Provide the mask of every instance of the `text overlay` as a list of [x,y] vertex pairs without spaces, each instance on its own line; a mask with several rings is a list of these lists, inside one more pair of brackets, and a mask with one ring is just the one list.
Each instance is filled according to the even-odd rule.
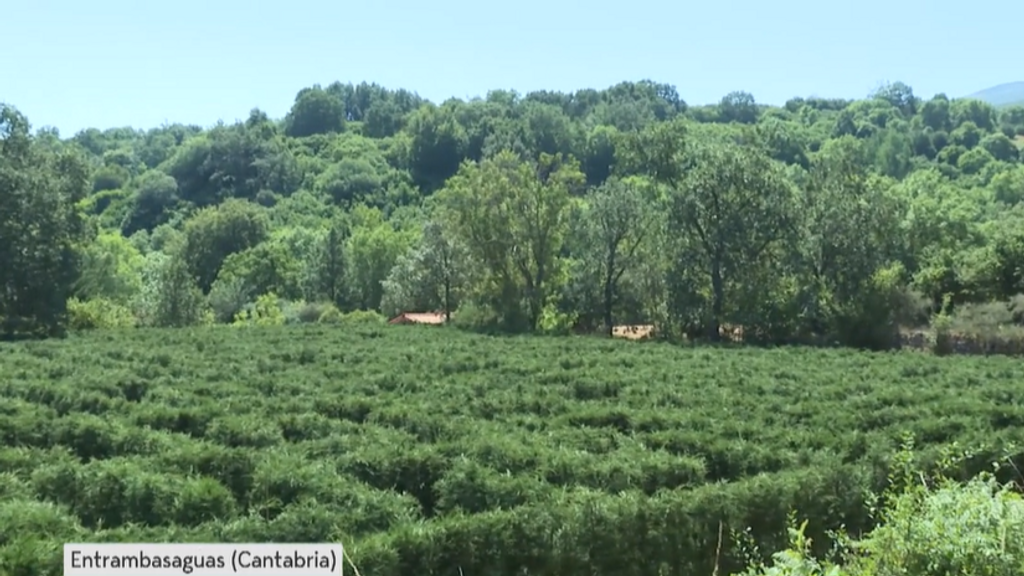
[[257,576],[341,576],[343,565],[343,546],[336,543],[310,544],[134,544],[125,543],[103,544],[69,543],[64,545],[64,576],[223,576],[234,575]]

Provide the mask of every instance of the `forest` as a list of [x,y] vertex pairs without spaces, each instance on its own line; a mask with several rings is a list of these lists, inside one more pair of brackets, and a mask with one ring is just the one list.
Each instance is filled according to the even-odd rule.
[[879,350],[895,345],[900,327],[937,326],[982,340],[985,349],[1020,353],[1024,301],[1024,107],[995,108],[976,99],[921,98],[902,82],[891,83],[860,100],[793,98],[780,107],[759,104],[749,92],[729,93],[716,105],[690,106],[673,86],[643,80],[570,93],[494,91],[481,98],[431,103],[409,90],[339,83],[301,89],[285,118],[273,119],[257,109],[235,124],[85,130],[66,139],[50,128],[33,129],[13,104],[0,109],[0,324],[4,338],[57,335],[88,329],[306,322],[352,312],[445,311],[462,326],[505,332],[609,331],[616,324],[652,324],[664,339],[720,339],[726,326],[742,326],[744,341],[767,343],[825,342]]

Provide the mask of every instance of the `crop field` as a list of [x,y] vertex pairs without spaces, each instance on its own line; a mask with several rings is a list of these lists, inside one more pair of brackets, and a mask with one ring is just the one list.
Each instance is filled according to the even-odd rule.
[[[99,332],[69,340],[0,345],[0,573],[60,574],[63,541],[198,541],[343,542],[353,562],[366,576],[538,574],[559,575],[710,575],[717,561],[724,575],[745,563],[728,533],[748,528],[765,552],[785,546],[787,513],[810,520],[809,533],[825,546],[825,531],[845,525],[853,534],[869,526],[864,491],[882,487],[887,461],[905,433],[913,433],[925,456],[954,441],[998,451],[1024,438],[1024,410],[1020,398],[1024,362],[1006,357],[939,358],[919,353],[872,354],[849,350],[692,348],[592,338],[488,337],[440,328],[366,325]],[[983,450],[963,473],[977,472],[991,455]]]

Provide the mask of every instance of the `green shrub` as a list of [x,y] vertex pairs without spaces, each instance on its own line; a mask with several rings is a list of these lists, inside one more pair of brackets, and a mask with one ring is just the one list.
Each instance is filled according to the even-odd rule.
[[337,324],[343,322],[344,316],[338,308],[333,305],[328,304],[316,321],[322,324]]
[[286,319],[281,305],[281,301],[275,293],[268,293],[258,297],[255,303],[250,307],[245,308],[235,316],[233,325],[240,326],[279,326],[285,324]]
[[53,503],[16,499],[2,499],[0,503],[0,546],[4,546],[21,537],[44,535],[55,540],[69,541],[82,534],[81,527],[73,515],[69,514],[66,509]]
[[[462,330],[388,329],[372,314],[365,324],[271,326],[244,331],[225,327],[88,332],[66,342],[26,342],[0,346],[0,499],[48,504],[81,526],[81,539],[101,541],[208,541],[340,539],[363,573],[390,576],[435,573],[592,575],[713,574],[739,573],[749,564],[740,546],[717,535],[747,528],[764,561],[789,544],[790,511],[807,519],[808,557],[823,558],[841,526],[864,542],[877,519],[864,504],[864,493],[881,490],[895,464],[888,456],[902,432],[910,430],[922,439],[922,462],[936,461],[945,442],[989,440],[955,472],[958,479],[973,476],[1021,435],[1024,408],[1016,401],[1024,368],[1018,359],[867,353],[848,349],[679,347],[661,343],[639,346],[610,339],[475,335]],[[0,554],[0,573],[46,574],[61,540],[19,529]]]
[[291,302],[285,305],[284,309],[285,321],[286,324],[310,323],[316,323],[332,305],[328,303],[308,302]]
[[17,499],[30,500],[33,495],[31,485],[27,482],[12,472],[0,472],[0,501]]
[[343,323],[359,325],[379,325],[386,324],[388,319],[377,311],[367,310],[356,310],[343,315]]
[[991,474],[984,472],[964,483],[955,482],[940,472],[933,477],[914,467],[912,453],[908,444],[894,460],[895,465],[890,476],[890,489],[884,494],[883,505],[878,512],[879,524],[859,539],[852,539],[841,533],[836,541],[840,549],[833,561],[822,561],[813,554],[810,540],[806,535],[807,524],[790,528],[790,548],[774,553],[769,566],[755,560],[744,574],[751,576],[944,576],[952,575],[1007,576],[1020,574],[1024,564],[1024,500],[1014,484],[1000,484]]
[[0,574],[12,576],[59,576],[63,574],[63,544],[61,540],[54,539],[48,535],[43,536],[32,535],[16,538],[5,546],[0,547]]
[[132,328],[137,325],[137,320],[130,309],[124,306],[102,298],[92,299],[84,302],[72,297],[67,303],[68,315],[68,329],[75,331],[101,329],[115,329]]
[[851,573],[878,576],[895,576],[905,574],[924,576],[944,576],[948,574],[983,574],[987,576],[1018,576],[1024,568],[1024,501],[1012,486],[999,484],[987,475],[972,480],[963,486],[944,480],[935,489],[911,489],[902,495],[888,508],[884,523],[855,544],[859,555],[852,564]]

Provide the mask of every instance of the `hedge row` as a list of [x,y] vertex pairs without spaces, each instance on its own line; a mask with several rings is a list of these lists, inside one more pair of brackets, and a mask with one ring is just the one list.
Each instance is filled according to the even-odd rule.
[[[720,522],[732,530],[749,526],[767,554],[785,543],[785,516],[793,507],[810,520],[822,546],[829,527],[864,528],[864,491],[883,487],[888,458],[906,432],[914,433],[931,459],[949,442],[990,445],[960,470],[965,477],[983,468],[999,450],[1024,440],[1024,407],[1015,401],[1024,366],[1008,358],[938,358],[915,354],[868,354],[848,350],[687,348],[585,338],[489,337],[421,327],[349,327],[302,326],[251,330],[218,329],[96,333],[62,342],[32,342],[0,347],[0,499],[10,523],[0,522],[0,557],[30,567],[70,530],[83,539],[275,541],[301,535],[304,540],[344,539],[365,574],[451,573],[454,565],[468,574],[513,573],[512,566],[532,566],[531,574],[650,573],[711,573]],[[724,543],[723,567],[738,563],[729,541]]]

